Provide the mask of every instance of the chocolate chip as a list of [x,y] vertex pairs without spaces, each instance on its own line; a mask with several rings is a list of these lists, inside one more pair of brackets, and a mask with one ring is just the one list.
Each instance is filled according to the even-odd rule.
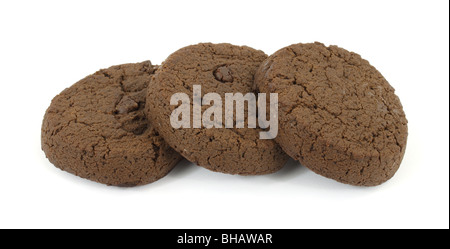
[[223,82],[223,83],[228,82],[233,82],[233,78],[230,71],[227,66],[221,66],[214,71],[214,75],[217,80]]
[[122,114],[131,112],[137,110],[139,106],[134,100],[127,96],[124,96],[121,100],[117,105],[116,108],[116,112],[117,110],[118,114]]

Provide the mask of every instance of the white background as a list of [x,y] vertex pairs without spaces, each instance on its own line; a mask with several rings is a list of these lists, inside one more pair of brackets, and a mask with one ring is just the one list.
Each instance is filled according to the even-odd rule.
[[[449,1],[427,1],[228,1],[221,1],[80,1],[0,1],[0,111],[0,228],[449,228]],[[352,187],[321,177],[292,161],[281,171],[270,176],[242,177],[213,173],[184,161],[177,166],[168,176],[153,184],[134,188],[109,187],[73,176],[51,166],[40,147],[40,128],[44,112],[56,94],[85,76],[112,65],[147,60],[159,65],[170,53],[184,46],[201,42],[225,42],[257,48],[270,54],[283,47],[294,43],[315,41],[337,45],[360,54],[379,70],[398,92],[409,121],[409,136],[406,154],[399,171],[389,182],[377,187]]]

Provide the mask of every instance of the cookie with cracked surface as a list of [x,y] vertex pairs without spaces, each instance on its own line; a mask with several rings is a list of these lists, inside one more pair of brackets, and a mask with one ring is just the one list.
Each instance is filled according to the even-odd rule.
[[153,182],[165,176],[182,157],[171,149],[148,123],[144,110],[147,87],[156,68],[148,61],[141,63],[120,65],[101,70],[81,80],[63,91],[53,99],[45,114],[42,127],[41,140],[42,148],[50,162],[59,168],[75,175],[108,185],[123,186],[132,186],[141,185]]
[[359,55],[336,46],[327,47],[319,42],[311,44],[295,44],[277,51],[262,63],[255,76],[255,87],[262,92],[276,92],[279,96],[279,133],[276,140],[286,153],[320,175],[348,184],[368,186],[379,185],[392,177],[398,169],[404,155],[407,139],[407,121],[401,104],[392,87],[378,71]]
[[[253,92],[252,87],[255,73],[261,62],[268,58],[264,52],[244,46],[237,46],[229,44],[220,44],[202,43],[185,47],[171,54],[160,67],[153,79],[153,84],[149,88],[146,107],[147,113],[152,113],[149,120],[163,137],[168,144],[190,161],[210,170],[223,173],[243,175],[259,175],[273,173],[281,168],[289,158],[273,140],[259,140],[259,129],[249,128],[214,128],[182,128],[176,129],[171,126],[170,115],[177,105],[170,105],[171,96],[177,93],[184,93],[189,95],[191,106],[193,102],[193,85],[200,85],[203,97],[206,93],[218,93],[224,101],[224,93],[240,93],[244,94]],[[211,106],[202,105],[202,113]],[[193,110],[190,115],[191,124],[193,119]]]

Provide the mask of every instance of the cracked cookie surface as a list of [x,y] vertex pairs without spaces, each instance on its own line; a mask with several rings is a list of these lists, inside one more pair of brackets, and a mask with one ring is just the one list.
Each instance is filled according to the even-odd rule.
[[63,91],[53,99],[45,114],[42,127],[41,140],[42,148],[50,162],[59,168],[75,175],[108,185],[123,186],[132,186],[141,185],[153,182],[165,176],[182,157],[166,144],[153,127],[149,126],[144,111],[147,88],[157,67],[152,65],[149,60],[141,63],[120,65],[101,70],[81,80]]
[[[188,160],[210,170],[223,173],[245,175],[257,175],[273,173],[281,168],[289,158],[273,140],[259,140],[259,129],[245,128],[188,128],[174,129],[170,123],[170,115],[177,106],[170,104],[171,96],[176,93],[185,93],[190,97],[191,107],[190,119],[192,124],[193,85],[201,85],[202,96],[208,93],[216,93],[220,95],[223,102],[225,93],[240,93],[244,94],[253,92],[252,87],[255,73],[260,64],[267,56],[263,52],[244,46],[237,46],[229,44],[219,44],[203,43],[182,48],[168,57],[154,76],[153,83],[149,88],[146,109],[148,113],[153,113],[148,119],[160,133],[171,147],[180,153]],[[202,113],[210,106],[205,104],[202,108]]]
[[262,63],[255,76],[255,89],[267,93],[276,92],[279,96],[279,133],[276,140],[286,153],[320,175],[348,184],[370,186],[379,185],[392,177],[399,167],[405,151],[407,136],[407,121],[401,104],[392,87],[378,71],[359,55],[335,46],[327,47],[320,43],[296,44],[283,48],[272,55]]

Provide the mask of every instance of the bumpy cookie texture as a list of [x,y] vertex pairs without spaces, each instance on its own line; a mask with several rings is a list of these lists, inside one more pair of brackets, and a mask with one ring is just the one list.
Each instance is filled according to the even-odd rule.
[[147,61],[141,63],[120,65],[101,70],[81,80],[63,91],[54,98],[44,117],[41,136],[42,148],[48,158],[56,167],[81,177],[109,185],[124,186],[132,186],[141,185],[153,182],[165,176],[174,166],[180,160],[181,156],[170,148],[159,135],[148,123],[144,110],[147,87],[151,82],[151,77],[157,68]]
[[320,43],[311,44],[295,44],[279,50],[262,63],[255,77],[255,87],[262,92],[275,92],[279,94],[279,133],[276,140],[288,155],[298,160],[304,165],[319,174],[347,184],[370,186],[378,185],[390,179],[398,169],[404,155],[407,138],[407,122],[399,98],[395,95],[394,90],[380,73],[365,60],[358,55],[335,46],[327,47]]
[[[182,48],[168,57],[153,78],[153,84],[149,88],[146,108],[147,112],[153,114],[148,118],[170,146],[180,153],[188,160],[213,171],[231,174],[248,175],[257,175],[273,173],[281,168],[289,158],[273,140],[259,140],[259,129],[245,128],[186,128],[174,129],[170,123],[170,116],[173,110],[179,106],[170,105],[171,96],[176,93],[185,93],[189,96],[192,104],[193,85],[201,85],[202,95],[209,93],[218,93],[224,102],[225,93],[240,93],[245,94],[253,91],[254,74],[262,61],[268,57],[263,52],[244,46],[236,46],[229,44],[217,44],[203,43]],[[205,104],[202,108],[202,113],[210,106]],[[192,106],[191,108],[191,126],[192,124]]]

